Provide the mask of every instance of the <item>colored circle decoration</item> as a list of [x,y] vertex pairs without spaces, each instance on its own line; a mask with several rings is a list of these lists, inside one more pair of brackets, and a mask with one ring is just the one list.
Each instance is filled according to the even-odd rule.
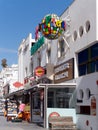
[[61,19],[55,14],[51,14],[47,15],[43,18],[41,23],[39,25],[39,30],[42,34],[42,35],[48,39],[52,39],[50,40],[55,39],[56,39],[65,31],[66,27],[66,22]]

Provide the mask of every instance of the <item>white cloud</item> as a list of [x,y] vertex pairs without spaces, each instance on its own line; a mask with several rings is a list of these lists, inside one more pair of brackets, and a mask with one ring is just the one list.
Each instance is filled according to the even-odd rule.
[[11,53],[17,53],[17,50],[10,49],[4,48],[0,48],[0,52]]

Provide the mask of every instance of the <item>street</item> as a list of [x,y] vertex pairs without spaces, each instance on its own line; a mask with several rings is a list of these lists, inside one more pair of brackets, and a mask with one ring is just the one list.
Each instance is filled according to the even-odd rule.
[[15,130],[48,130],[44,128],[32,123],[24,122],[26,121],[20,122],[13,122],[9,121],[7,122],[5,117],[4,116],[0,116],[0,130],[12,130],[10,129]]

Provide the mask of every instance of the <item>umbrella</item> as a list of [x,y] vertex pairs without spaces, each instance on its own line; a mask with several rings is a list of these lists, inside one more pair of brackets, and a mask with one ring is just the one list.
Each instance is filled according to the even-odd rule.
[[14,86],[17,88],[21,87],[22,85],[23,87],[23,84],[17,81],[13,83],[13,87]]

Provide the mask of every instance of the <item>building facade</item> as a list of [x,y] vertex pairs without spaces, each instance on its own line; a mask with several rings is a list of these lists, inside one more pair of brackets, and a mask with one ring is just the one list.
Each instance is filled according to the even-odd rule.
[[[76,115],[75,123],[76,121],[77,127],[81,130],[98,130],[98,125],[97,121],[98,115],[97,116],[98,110],[98,42],[98,21],[97,13],[98,11],[98,0],[85,0],[79,1],[81,0],[75,0],[60,16],[66,23],[66,30],[58,39],[54,40],[49,40],[43,37],[34,42],[31,47],[31,55],[30,52],[23,54],[23,48],[21,54],[20,52],[22,44],[20,45],[19,52],[19,61],[20,71],[23,79],[31,74],[32,80],[29,84],[29,87],[25,89],[30,92],[31,96],[31,104],[35,103],[37,106],[41,107],[42,113],[40,113],[39,109],[32,105],[31,109],[32,115],[31,120],[42,121],[43,123],[43,117],[47,113],[51,114],[53,109],[51,96],[56,95],[58,92],[53,87],[58,88],[64,85],[66,89],[64,90],[65,92],[70,91],[73,97],[63,97],[68,94],[62,92],[57,95],[57,99],[60,104],[59,106],[60,110],[55,109],[58,113],[63,107],[66,112],[74,111],[74,118]],[[70,86],[73,85],[75,89],[75,93],[68,89],[72,87]],[[46,105],[45,113],[42,112],[43,104]],[[38,74],[43,72],[44,68],[44,73],[39,78]],[[45,90],[44,95],[45,95],[44,99],[49,99],[47,100],[43,100],[43,90]],[[39,101],[39,99],[42,101],[40,105],[35,101]],[[49,114],[48,114],[44,121],[48,118]],[[48,98],[49,97],[45,94],[52,95]],[[31,61],[32,67],[29,66]],[[47,101],[48,102],[50,106],[47,106]],[[26,61],[29,56],[28,63]],[[63,106],[66,102],[67,106]],[[48,109],[51,105],[52,109]],[[47,79],[51,80],[51,84],[48,80]],[[69,102],[71,107],[68,106]],[[65,100],[68,98],[68,102]],[[54,104],[56,101],[54,98]],[[30,91],[32,87],[32,92]],[[39,116],[41,118],[38,120]],[[43,68],[36,68],[41,67]],[[71,108],[70,109],[65,108]],[[47,126],[47,122],[46,123]]]
[[56,40],[52,40],[50,41],[46,40],[42,47],[39,50],[40,54],[41,66],[43,67],[47,65],[47,63],[53,64],[54,68],[53,79],[52,79],[54,84],[60,83],[76,83],[76,93],[77,91],[76,100],[76,110],[77,120],[76,118],[77,127],[82,130],[82,129],[97,130],[98,126],[97,123],[97,119],[98,115],[97,114],[98,108],[97,110],[98,105],[97,101],[98,97],[98,46],[97,42],[98,38],[97,33],[98,28],[97,23],[98,19],[97,14],[98,10],[97,9],[98,4],[97,0],[92,1],[92,0],[87,1],[83,0],[82,1],[76,0],[70,5],[71,6],[64,11],[60,17],[66,21],[66,29],[63,35],[59,38]]
[[14,64],[10,67],[3,68],[0,74],[2,86],[3,91],[3,95],[5,95],[9,93],[11,93],[15,91],[17,91],[18,88],[17,88],[12,84],[18,80],[18,65],[15,64],[14,66]]
[[26,39],[22,39],[24,40],[20,43],[20,45],[18,49],[18,58],[19,72],[18,76],[19,78],[19,82],[23,83],[23,85],[25,81],[24,80],[30,76],[33,72],[33,68],[32,63],[31,55],[30,51],[31,47],[35,42],[34,38],[33,40],[32,38],[32,34],[30,33]]
[[69,14],[70,20],[70,33],[71,35],[69,43],[69,48],[70,48],[68,53],[66,53],[65,58],[66,60],[72,58],[73,56],[74,60],[74,77],[73,82],[76,82],[77,86],[76,85],[77,95],[77,101],[76,105],[77,105],[76,109],[77,117],[77,124],[78,128],[83,129],[96,130],[98,129],[97,120],[98,114],[97,116],[98,108],[98,75],[98,44],[97,42],[98,38],[97,33],[98,28],[97,24],[98,19],[97,14],[98,10],[97,9],[98,5],[98,1],[96,0],[93,1],[91,0],[86,1],[84,0],[81,1],[77,0],[73,2],[73,3],[69,8],[69,9],[65,11],[65,13],[60,17],[64,18],[67,12]]

